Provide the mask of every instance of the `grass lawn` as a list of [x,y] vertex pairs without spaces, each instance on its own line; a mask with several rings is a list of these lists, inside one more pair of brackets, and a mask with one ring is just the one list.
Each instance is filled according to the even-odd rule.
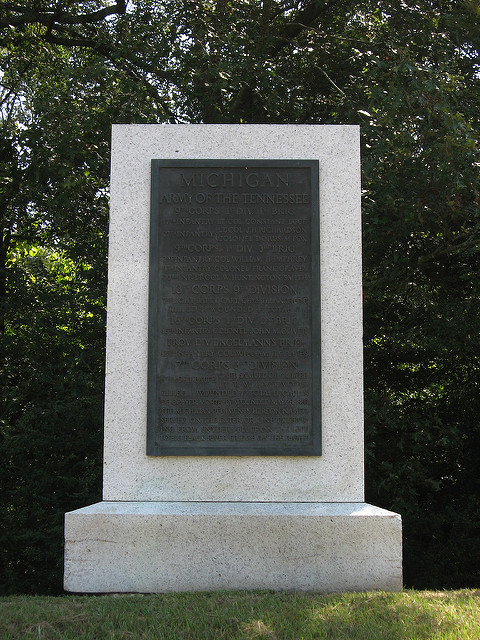
[[49,597],[17,596],[0,598],[0,639],[5,640],[27,638],[84,640],[122,639],[153,640],[251,640],[255,639],[286,640],[328,639],[333,640],[480,640],[480,591],[460,590],[456,591],[404,591],[400,593],[373,592],[352,594],[348,593],[333,595],[261,592],[221,592],[185,594],[74,596]]

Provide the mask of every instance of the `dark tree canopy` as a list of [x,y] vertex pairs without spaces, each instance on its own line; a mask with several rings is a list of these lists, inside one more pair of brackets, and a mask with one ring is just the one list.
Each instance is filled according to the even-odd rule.
[[404,518],[406,584],[421,587],[476,586],[480,583],[480,515],[477,453],[480,449],[480,355],[477,324],[480,313],[480,211],[479,166],[480,5],[475,0],[403,0],[399,2],[360,0],[148,0],[144,2],[3,2],[0,6],[0,223],[3,231],[0,258],[1,399],[0,442],[3,463],[0,472],[0,589],[5,592],[58,592],[61,588],[63,512],[98,500],[101,483],[101,444],[110,124],[115,123],[250,122],[361,124],[363,183],[367,500],[401,512]]

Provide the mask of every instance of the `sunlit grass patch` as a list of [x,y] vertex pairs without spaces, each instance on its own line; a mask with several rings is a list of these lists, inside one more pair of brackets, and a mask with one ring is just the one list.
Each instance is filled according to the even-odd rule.
[[276,593],[267,591],[192,593],[144,595],[37,597],[19,596],[0,599],[0,640],[39,638],[46,640],[101,640],[106,639],[171,640],[451,640],[478,640],[480,624],[480,592],[471,590],[437,592],[404,591],[400,593],[371,592],[367,593],[320,594]]

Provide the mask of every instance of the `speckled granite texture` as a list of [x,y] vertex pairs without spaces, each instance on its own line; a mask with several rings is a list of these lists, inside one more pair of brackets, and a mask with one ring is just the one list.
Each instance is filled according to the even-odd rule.
[[344,591],[377,589],[398,590],[402,585],[401,556],[397,554],[401,544],[401,520],[396,514],[363,503],[325,504],[297,503],[136,503],[102,502],[66,515],[65,590],[75,592],[142,592],[195,591],[225,589],[262,589],[316,591]]
[[[224,125],[120,125],[113,128],[107,341],[104,467],[104,500],[362,501],[364,496],[363,479],[363,439],[361,239],[359,129],[355,126]],[[322,409],[323,457],[146,457],[148,275],[150,196],[150,163],[152,159],[240,158],[261,159],[318,159],[320,164],[320,206]]]

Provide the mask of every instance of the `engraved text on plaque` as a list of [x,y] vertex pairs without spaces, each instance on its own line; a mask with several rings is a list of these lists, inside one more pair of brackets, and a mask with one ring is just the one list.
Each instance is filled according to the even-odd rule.
[[149,351],[147,455],[320,455],[320,328],[318,163],[314,161],[268,160],[153,160],[152,165],[152,204],[150,262]]

